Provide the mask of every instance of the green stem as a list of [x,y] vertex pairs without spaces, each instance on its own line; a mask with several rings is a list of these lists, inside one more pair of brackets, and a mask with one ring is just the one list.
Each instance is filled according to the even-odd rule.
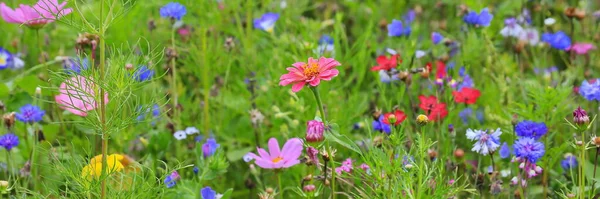
[[[171,88],[173,104],[172,106],[173,112],[173,119],[174,121],[178,121],[177,107],[178,103],[177,81],[176,56],[172,56],[170,62],[171,60],[172,77]],[[171,47],[174,55],[175,53],[176,55],[175,35],[175,29],[171,30]],[[177,127],[178,123],[177,124],[176,122],[175,127]]]
[[336,187],[336,183],[335,185],[336,179],[336,175],[337,173],[335,171],[335,163],[333,155],[333,149],[329,147],[329,140],[327,140],[327,144],[330,151],[329,152],[331,158],[330,163],[331,161],[331,167],[332,173],[331,171],[332,177],[331,182],[332,194],[332,198],[335,199],[336,197],[336,192],[335,194]]
[[[102,131],[102,156],[101,189],[101,199],[106,198],[106,175],[108,175],[107,166],[108,140],[107,128],[106,123],[106,110],[105,91],[102,86],[99,87],[100,93],[100,119]],[[99,66],[99,76],[100,74],[99,82],[101,85],[104,84],[105,70],[105,33],[104,20],[103,13],[104,1],[100,1],[100,10],[99,43],[99,56],[100,61]]]
[[37,140],[38,142],[37,128],[34,124],[33,127],[33,131],[34,133],[32,146],[33,146],[31,157],[31,163],[30,161],[31,170],[31,174],[33,181],[33,190],[34,192],[38,190],[38,184],[40,184],[40,182],[38,180],[38,173],[36,163],[37,165]]
[[327,121],[325,115],[324,109],[323,107],[321,98],[317,87],[314,87],[310,86],[310,88],[314,95],[318,106],[322,121],[325,123],[327,123]]
[[279,196],[279,198],[283,198],[283,196],[284,190],[282,189],[281,180],[281,173],[283,172],[277,171],[276,170],[277,175],[277,179],[278,187],[280,193],[278,194]]
[[586,160],[585,155],[586,151],[585,132],[586,131],[581,131],[581,136],[582,142],[580,156],[580,164],[579,183],[579,198],[584,199],[585,199],[585,175],[584,177],[585,172],[585,168]]

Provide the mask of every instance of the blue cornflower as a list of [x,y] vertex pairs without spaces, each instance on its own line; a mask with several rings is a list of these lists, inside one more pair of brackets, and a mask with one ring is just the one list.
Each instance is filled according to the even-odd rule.
[[579,89],[579,94],[589,101],[595,100],[600,101],[600,79],[595,79],[590,81],[584,80],[581,85]]
[[202,149],[204,157],[206,158],[211,156],[216,152],[217,148],[219,148],[220,145],[218,144],[214,138],[208,138],[204,144],[202,145]]
[[461,82],[459,84],[457,88],[457,90],[460,90],[465,87],[473,88],[474,87],[474,83],[472,77],[471,79],[470,75],[466,74],[461,78],[463,78]]
[[546,33],[542,34],[541,40],[547,43],[552,47],[559,50],[567,50],[570,46],[571,48],[571,39],[567,34],[562,31],[558,31],[554,33]]
[[182,17],[186,15],[187,11],[185,6],[179,3],[175,2],[171,2],[160,8],[160,16],[164,18],[170,18],[178,20],[181,20]]
[[334,51],[334,39],[327,35],[324,35],[319,39],[318,43],[318,47],[317,49],[318,53],[330,52]]
[[260,18],[256,19],[254,19],[253,23],[255,28],[269,32],[273,32],[276,21],[279,19],[280,15],[281,14],[275,13],[269,13],[271,12],[263,14]]
[[78,57],[74,58],[67,58],[63,63],[63,68],[65,68],[69,73],[72,72],[76,74],[80,74],[82,71],[83,70],[87,70],[89,67],[90,63],[87,57],[82,59],[81,59]]
[[511,153],[511,149],[510,148],[506,142],[504,142],[501,147],[499,151],[499,153],[500,157],[504,159],[510,157]]
[[485,27],[489,26],[492,19],[493,19],[493,15],[489,13],[489,12],[488,8],[483,8],[479,14],[478,14],[474,11],[472,11],[467,14],[463,17],[463,21],[467,23],[468,24],[476,26],[481,26]]
[[502,133],[500,129],[500,127],[490,134],[489,135],[486,131],[480,130],[476,130],[468,129],[466,134],[467,138],[473,141],[476,141],[472,150],[485,156],[486,155],[491,153],[495,151],[500,145],[500,139],[499,137]]
[[217,192],[212,189],[212,188],[208,186],[201,189],[201,193],[202,199],[216,199],[221,197],[221,194],[217,194]]
[[476,114],[475,114],[478,121],[482,124],[484,123],[484,112],[481,110],[476,111]]
[[143,106],[139,106],[138,109],[139,114],[137,118],[138,121],[141,121],[145,119],[147,114],[151,112],[154,120],[152,121],[152,125],[156,125],[156,121],[160,115],[160,108],[158,104],[155,104],[151,107],[153,108],[148,108],[144,111],[142,111]]
[[193,169],[194,174],[198,174],[199,170],[199,169],[196,165]]
[[459,69],[459,75],[460,77],[464,77],[466,74],[466,68],[463,66],[462,65]]
[[434,44],[438,44],[444,39],[443,35],[439,34],[441,33],[436,32],[432,32],[431,35],[431,39],[433,43]]
[[537,140],[542,136],[546,134],[548,130],[544,122],[536,122],[525,120],[520,122],[515,126],[515,129],[517,136],[522,137],[528,137],[533,138]]
[[390,125],[384,123],[383,121],[384,117],[382,113],[378,119],[379,120],[374,120],[372,123],[372,125],[375,131],[386,132],[384,133],[389,134],[391,133],[391,129]]
[[5,149],[9,151],[13,148],[19,145],[19,138],[15,134],[9,133],[0,137],[0,146],[4,147]]
[[13,63],[13,58],[14,60],[12,53],[11,53],[7,50],[1,47],[0,48],[0,70],[12,67]]
[[473,112],[471,108],[467,108],[463,109],[460,113],[459,111],[459,116],[465,124],[468,123],[469,118],[471,117]]
[[540,158],[544,155],[545,151],[544,147],[545,147],[543,143],[539,142],[538,142],[534,139],[530,137],[521,137],[513,144],[514,152],[515,156],[523,159],[530,162],[531,163],[535,163]]
[[39,107],[34,105],[28,104],[26,105],[25,105],[20,108],[20,112],[16,113],[16,119],[22,122],[29,123],[38,122],[42,120],[44,115],[45,115],[45,111],[43,110]]
[[150,69],[146,66],[142,65],[134,72],[134,77],[136,81],[141,82],[149,80],[153,77],[154,73],[154,71]]
[[564,158],[561,162],[561,167],[565,170],[569,170],[577,167],[578,166],[578,162],[576,157],[570,154],[566,154],[568,155],[565,155],[565,160]]
[[166,188],[171,188],[176,185],[176,183],[180,178],[180,176],[177,171],[174,171],[166,177],[164,181],[165,185],[168,187]]
[[394,19],[387,27],[388,31],[388,36],[393,37],[405,36],[409,36],[411,32],[411,29],[408,22],[404,28],[402,21]]
[[158,104],[154,104],[152,110],[152,114],[154,117],[158,117],[160,114],[160,106]]
[[416,16],[416,12],[414,10],[410,10],[403,16],[403,20],[407,23],[411,23],[415,20]]

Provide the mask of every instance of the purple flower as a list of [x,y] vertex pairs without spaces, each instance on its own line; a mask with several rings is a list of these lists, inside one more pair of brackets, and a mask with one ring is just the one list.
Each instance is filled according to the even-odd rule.
[[415,20],[416,16],[416,12],[415,11],[411,9],[412,10],[410,10],[403,16],[403,20],[407,23],[411,23]]
[[202,199],[217,199],[221,197],[221,195],[216,193],[211,187],[208,186],[201,189],[201,193]]
[[536,161],[543,156],[545,152],[545,147],[543,143],[539,142],[538,142],[534,139],[530,137],[520,137],[513,145],[515,157],[521,158],[532,163],[538,162]]
[[324,137],[323,134],[325,127],[323,123],[323,122],[316,120],[310,120],[312,121],[308,121],[307,124],[306,136],[305,138],[307,142],[312,143],[323,141]]
[[172,18],[177,20],[181,20],[182,17],[187,13],[186,8],[186,7],[179,3],[173,2],[171,2],[160,8],[160,16],[164,18]]
[[499,151],[499,154],[502,159],[508,158],[511,154],[511,150],[507,143],[505,142],[504,142],[501,147]]
[[214,138],[208,138],[204,144],[202,145],[202,149],[204,157],[206,158],[211,156],[216,152],[217,148],[219,148],[220,145],[218,144]]
[[20,112],[16,113],[16,119],[22,122],[29,123],[38,122],[42,120],[44,115],[45,115],[45,111],[41,109],[37,106],[29,104],[25,105],[20,108]]
[[317,49],[318,53],[322,54],[325,52],[330,52],[334,51],[334,40],[328,35],[322,35],[320,39],[318,41],[318,47]]
[[390,125],[384,123],[383,121],[384,117],[382,113],[378,119],[379,120],[374,120],[372,124],[375,131],[376,131],[385,132],[383,133],[389,134],[391,133],[391,129]]
[[177,171],[173,171],[172,173],[165,178],[164,182],[167,187],[167,188],[171,188],[176,185],[176,180],[177,182],[180,178],[180,176]]
[[463,21],[470,25],[486,27],[490,25],[491,20],[493,19],[493,15],[489,13],[489,12],[488,8],[483,8],[479,14],[478,14],[474,11],[472,11],[467,14],[463,17]]
[[537,29],[533,28],[526,28],[528,29],[524,29],[519,36],[519,40],[526,41],[531,45],[535,45],[539,43],[540,39],[539,33]]
[[515,129],[517,136],[522,137],[528,137],[533,138],[537,140],[542,136],[546,134],[548,130],[545,124],[546,123],[541,122],[537,123],[532,121],[525,120],[520,122],[515,126]]
[[495,151],[500,145],[500,139],[499,137],[502,133],[500,129],[500,127],[490,134],[489,134],[485,131],[468,129],[466,134],[467,138],[473,141],[476,141],[472,150],[485,156],[486,155],[491,153]]
[[404,27],[402,21],[394,19],[387,27],[388,31],[388,36],[393,37],[405,36],[409,36],[411,32],[411,28],[410,28],[409,24],[406,24]]
[[318,165],[319,161],[319,155],[318,157],[319,151],[317,149],[311,146],[310,146],[308,147],[307,147],[306,151],[309,158],[313,163],[313,164]]
[[518,24],[517,25],[517,20],[514,18],[509,18],[505,19],[505,27],[499,33],[505,37],[519,37],[523,32],[524,31],[522,27]]
[[541,38],[542,40],[543,41],[547,43],[552,47],[559,50],[565,50],[569,49],[570,46],[571,48],[571,39],[567,34],[562,31],[558,31],[555,33],[544,33]]
[[469,117],[471,117],[473,113],[472,109],[470,108],[466,108],[464,109],[460,112],[459,113],[459,117],[462,119],[463,123],[467,124],[469,119]]
[[76,74],[80,74],[82,70],[87,70],[89,67],[90,64],[89,61],[88,57],[81,59],[78,57],[74,58],[68,58],[63,61],[63,69],[64,67],[67,71],[68,72],[72,72]]
[[9,151],[13,148],[19,145],[19,138],[15,134],[9,133],[0,137],[0,146],[4,147],[5,149]]
[[436,32],[432,32],[431,35],[431,39],[434,44],[438,44],[444,39],[443,35],[439,34],[441,33]]
[[570,154],[567,154],[563,160],[561,162],[561,167],[565,170],[569,170],[577,167],[578,166],[578,162],[576,157]]
[[13,57],[12,53],[11,53],[7,50],[1,47],[0,48],[0,70],[12,67],[13,61]]
[[149,80],[153,77],[154,73],[154,71],[143,65],[142,65],[134,72],[134,76],[136,81],[141,82]]
[[579,94],[589,101],[595,100],[600,101],[600,79],[596,79],[592,81],[590,81],[584,80],[581,85],[579,89]]
[[274,27],[277,20],[279,19],[280,15],[281,14],[275,13],[264,13],[260,18],[256,19],[254,19],[253,23],[255,28],[269,32],[273,32]]
[[193,169],[194,174],[198,174],[199,170],[199,169],[196,165]]

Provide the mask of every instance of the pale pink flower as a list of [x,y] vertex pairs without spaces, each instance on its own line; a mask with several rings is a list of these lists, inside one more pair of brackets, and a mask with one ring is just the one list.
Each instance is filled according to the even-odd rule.
[[576,43],[574,44],[568,48],[567,47],[567,51],[574,51],[575,53],[580,55],[587,54],[589,50],[595,49],[595,46],[593,44],[589,43]]
[[63,9],[67,2],[58,3],[58,0],[39,0],[36,4],[32,6],[21,4],[18,8],[12,9],[4,3],[0,3],[0,14],[5,21],[9,23],[23,24],[31,28],[40,28],[46,24],[54,21],[59,18],[71,13],[73,9],[69,8]]
[[287,168],[295,165],[300,163],[299,157],[301,156],[303,149],[303,145],[301,139],[295,138],[289,139],[284,145],[282,149],[280,149],[277,139],[273,138],[269,138],[268,144],[269,152],[262,148],[257,148],[259,156],[253,153],[248,153],[248,156],[255,160],[255,164],[265,169],[272,169]]
[[[60,95],[55,96],[55,100],[60,106],[62,108],[74,114],[81,116],[87,116],[87,112],[93,110],[97,107],[97,103],[95,100],[95,91],[96,87],[92,81],[87,79],[82,76],[76,76],[67,80],[61,84],[59,89]],[[108,95],[107,92],[104,96],[105,102],[108,102]]]
[[329,81],[340,73],[335,67],[341,65],[339,62],[332,58],[328,58],[322,57],[315,61],[312,57],[308,59],[308,63],[301,62],[297,62],[291,65],[295,66],[286,68],[289,72],[281,76],[280,79],[279,85],[284,86],[291,84],[293,84],[292,89],[293,92],[297,92],[301,90],[307,83],[311,86],[318,86],[321,80]]

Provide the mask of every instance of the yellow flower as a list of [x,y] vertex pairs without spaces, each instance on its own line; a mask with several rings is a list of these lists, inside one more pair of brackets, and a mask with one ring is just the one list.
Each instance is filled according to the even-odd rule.
[[429,120],[427,116],[422,114],[421,114],[417,116],[416,120],[417,124],[422,125],[423,125],[427,124]]
[[[102,174],[102,169],[103,169],[101,157],[97,159],[98,155],[92,159],[91,163],[86,166],[82,169],[82,177],[90,179],[93,178],[99,178]],[[110,174],[116,172],[122,171],[124,168],[123,164],[117,159],[117,156],[115,156],[111,155],[107,157],[107,167],[106,165],[107,173]]]

